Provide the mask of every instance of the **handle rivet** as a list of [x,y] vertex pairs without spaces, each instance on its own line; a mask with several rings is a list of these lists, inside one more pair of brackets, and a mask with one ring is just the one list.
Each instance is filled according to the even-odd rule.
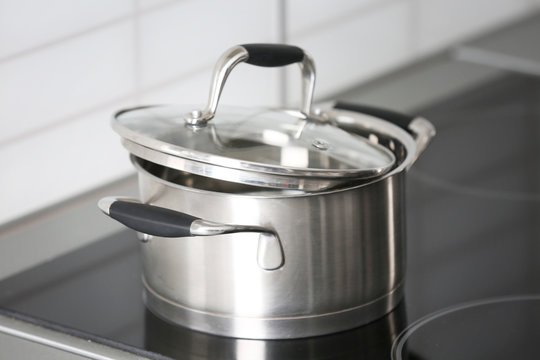
[[143,243],[148,243],[152,238],[152,236],[148,234],[144,233],[140,233],[139,236],[139,240]]
[[203,112],[199,110],[193,110],[185,115],[184,118],[185,122],[189,125],[195,127],[202,127],[206,125],[207,120],[203,119]]
[[330,146],[330,145],[327,141],[323,139],[317,138],[312,142],[312,146],[320,150],[328,150]]

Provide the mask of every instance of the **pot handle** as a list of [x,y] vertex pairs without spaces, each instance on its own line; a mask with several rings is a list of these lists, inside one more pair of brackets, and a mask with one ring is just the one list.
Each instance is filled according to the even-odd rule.
[[390,122],[400,127],[411,134],[414,138],[416,143],[416,154],[414,159],[409,166],[409,168],[425,150],[436,133],[435,127],[427,120],[421,117],[413,116],[389,110],[376,107],[337,101],[334,107],[336,109],[347,110],[361,113],[372,116],[377,117]]
[[147,235],[162,237],[178,237],[207,236],[243,232],[254,232],[259,233],[257,260],[259,266],[265,270],[276,270],[283,266],[284,262],[283,251],[279,237],[275,231],[264,227],[248,225],[234,225],[219,223],[201,219],[188,214],[165,208],[142,203],[136,199],[117,197],[108,197],[100,199],[97,205],[105,214],[132,229]]
[[280,44],[246,44],[233,47],[227,50],[220,58],[216,64],[214,69],[207,107],[202,111],[196,110],[186,115],[184,119],[186,123],[192,126],[203,126],[215,116],[219,100],[226,80],[233,68],[238,64],[242,62],[258,66],[267,67],[275,67],[298,63],[301,69],[302,79],[302,97],[300,111],[306,115],[310,115],[315,83],[315,67],[314,62],[310,55],[300,48],[295,46]]

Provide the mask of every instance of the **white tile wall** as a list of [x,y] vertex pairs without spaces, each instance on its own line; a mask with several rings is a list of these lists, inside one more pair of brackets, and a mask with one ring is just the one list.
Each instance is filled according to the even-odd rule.
[[31,0],[1,0],[0,5],[0,59],[16,55],[21,52],[28,51],[36,47],[46,46],[55,41],[75,35],[75,34],[111,24],[131,14],[133,10],[133,0],[117,0],[113,1],[103,0],[83,1],[61,0],[49,0],[45,1]]
[[276,1],[260,1],[228,0],[225,7],[223,1],[216,0],[180,1],[174,5],[142,16],[140,22],[140,74],[142,87],[150,86],[173,77],[211,69],[217,59],[226,48],[239,44],[250,42],[277,42],[277,32]]
[[[220,104],[240,106],[279,106],[279,80],[278,69],[272,69],[255,67],[240,63],[231,73],[227,81],[220,99]],[[177,103],[198,105],[199,108],[206,104],[208,97],[211,78],[212,68],[208,67],[198,72],[183,77],[178,81],[174,81],[149,88],[141,97],[141,102],[147,104],[164,104]]]
[[[319,74],[317,96],[326,96],[465,38],[538,9],[539,0],[337,0],[333,1],[285,0],[230,0],[225,3],[218,0],[92,0],[81,1],[59,0],[0,0],[0,160],[3,165],[0,174],[0,224],[14,219],[125,175],[132,171],[126,154],[109,125],[109,118],[113,110],[138,103],[204,103],[207,97],[211,68],[223,50],[238,43],[287,41],[305,47],[316,59]],[[277,105],[285,92],[298,99],[298,69],[294,66],[290,68],[287,85],[281,82],[281,70],[238,65],[227,84],[221,101],[228,104]]]
[[26,213],[31,209],[41,208],[76,195],[84,191],[112,181],[131,172],[131,168],[127,154],[122,148],[116,136],[110,131],[109,122],[111,113],[126,104],[118,103],[81,117],[62,126],[53,127],[33,136],[26,137],[2,147],[0,153],[0,161],[3,165],[1,183],[3,188],[1,214],[4,219],[15,218]]
[[160,7],[168,5],[168,4],[177,2],[182,0],[137,0],[136,3],[136,7],[140,10],[147,10],[155,8],[160,8]]
[[[290,42],[299,45],[308,51],[316,61],[317,71],[316,98],[328,96],[335,92],[354,85],[364,80],[375,76],[412,58],[413,54],[411,43],[411,19],[410,14],[411,6],[409,2],[401,1],[387,2],[371,8],[360,16],[351,17],[344,13],[344,17],[325,27],[317,27],[307,34],[301,32],[300,35],[290,34]],[[300,83],[298,74],[292,74],[296,69],[290,69],[288,78],[290,98],[295,99],[300,92],[298,88]]]
[[132,23],[123,22],[114,26],[105,28],[28,54],[27,56],[0,62],[0,102],[0,118],[12,125],[2,127],[0,134],[0,143],[17,139],[34,130],[43,128],[60,121],[71,120],[74,114],[88,111],[112,100],[123,97],[133,91],[133,62],[134,48],[131,39]]
[[287,30],[290,36],[296,37],[308,34],[323,29],[329,25],[334,25],[331,23],[340,22],[344,18],[356,17],[357,19],[362,16],[361,12],[366,11],[371,6],[376,6],[386,1],[376,0],[344,0],[322,1],[298,0],[286,1]]
[[444,46],[485,30],[491,28],[495,25],[507,22],[528,12],[533,6],[529,0],[454,0],[450,1],[444,0],[415,0],[416,22],[416,40],[419,52],[430,52],[438,50]]

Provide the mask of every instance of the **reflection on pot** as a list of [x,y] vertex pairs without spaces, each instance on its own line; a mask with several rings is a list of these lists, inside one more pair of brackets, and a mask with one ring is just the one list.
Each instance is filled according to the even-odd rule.
[[250,360],[291,359],[390,359],[392,343],[406,325],[405,305],[403,301],[398,307],[383,317],[367,325],[351,330],[331,335],[300,339],[284,340],[256,340],[221,337],[195,331],[169,323],[157,317],[147,309],[145,319],[145,341],[147,349],[175,359],[187,360],[220,359]]

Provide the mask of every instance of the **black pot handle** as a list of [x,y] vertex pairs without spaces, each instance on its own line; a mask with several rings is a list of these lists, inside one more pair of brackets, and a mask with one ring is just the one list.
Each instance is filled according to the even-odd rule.
[[149,235],[163,237],[186,237],[193,236],[190,229],[194,221],[199,219],[199,218],[183,213],[164,208],[141,203],[136,200],[119,198],[108,197],[100,200],[98,205],[102,211],[113,219],[134,230]]
[[274,270],[280,268],[284,263],[283,251],[280,240],[276,232],[267,228],[251,225],[231,225],[201,219],[178,211],[143,203],[135,199],[118,197],[105,197],[98,202],[98,206],[105,214],[126,226],[134,230],[150,236],[180,238],[178,237],[207,236],[243,232],[254,232],[260,234],[258,247],[257,260],[260,267],[266,270]]
[[301,48],[295,46],[283,44],[244,44],[239,46],[241,46],[247,51],[248,57],[245,61],[247,63],[253,65],[265,67],[279,67],[303,61],[305,54]]
[[347,110],[361,113],[383,119],[392,123],[411,133],[411,129],[409,127],[412,121],[416,119],[416,117],[412,116],[386,109],[358,104],[338,101],[334,106],[335,109]]
[[427,120],[421,117],[407,115],[390,110],[364,105],[337,101],[333,108],[338,109],[352,111],[376,117],[394,124],[403,129],[412,135],[416,143],[416,151],[413,161],[409,163],[407,169],[410,168],[427,147],[436,134],[435,127]]
[[232,47],[225,52],[216,63],[213,74],[208,102],[204,110],[195,110],[184,116],[184,120],[188,125],[196,127],[205,126],[207,122],[215,116],[218,104],[225,82],[233,68],[237,65],[242,62],[258,66],[267,67],[285,66],[294,63],[298,63],[300,67],[302,76],[302,97],[300,111],[307,115],[311,113],[311,105],[313,97],[315,82],[315,66],[312,58],[305,51],[298,47],[284,44],[245,44]]

